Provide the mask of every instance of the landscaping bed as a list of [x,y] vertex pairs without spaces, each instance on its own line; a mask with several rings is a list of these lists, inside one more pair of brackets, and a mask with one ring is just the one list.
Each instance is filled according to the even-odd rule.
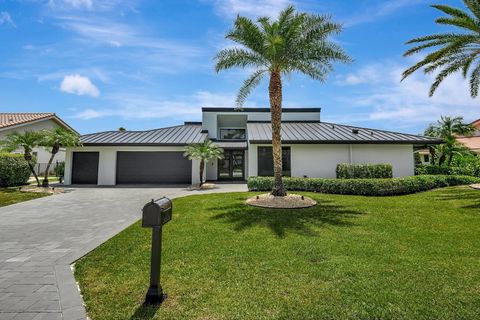
[[389,319],[475,319],[480,313],[480,244],[478,234],[480,227],[480,197],[478,191],[467,187],[452,187],[399,197],[370,197],[301,193],[319,202],[315,207],[299,210],[272,210],[247,206],[244,201],[256,193],[241,193],[198,195],[175,199],[173,203],[173,219],[165,225],[163,233],[162,284],[168,298],[160,308],[141,306],[149,281],[151,230],[142,228],[136,223],[99,247],[76,263],[75,275],[79,282],[89,315],[93,319]]

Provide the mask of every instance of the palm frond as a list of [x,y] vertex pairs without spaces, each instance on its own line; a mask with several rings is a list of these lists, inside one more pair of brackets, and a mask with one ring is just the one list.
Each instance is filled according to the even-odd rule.
[[480,19],[480,4],[478,0],[463,0],[464,3],[474,15],[475,15],[476,19]]
[[218,52],[215,58],[217,62],[215,66],[215,71],[218,72],[225,69],[229,69],[233,67],[237,67],[244,68],[248,66],[255,67],[264,67],[269,64],[263,57],[256,53],[247,49],[239,48],[228,48],[222,50]]
[[432,5],[431,7],[435,8],[451,16],[463,19],[473,20],[469,14],[464,11],[460,9],[456,8],[446,5]]
[[236,104],[237,108],[241,108],[243,105],[246,99],[255,87],[257,87],[260,83],[264,76],[267,71],[268,70],[258,70],[253,73],[249,78],[245,80],[238,92],[236,99]]
[[435,22],[439,24],[448,25],[454,26],[469,30],[476,32],[480,32],[480,27],[473,21],[466,19],[456,18],[452,18],[442,17],[436,19]]
[[476,66],[472,72],[470,78],[470,86],[471,96],[472,98],[476,98],[478,95],[480,83],[480,62],[477,62]]
[[456,72],[463,67],[464,61],[460,59],[460,60],[457,61],[452,63],[441,71],[436,77],[435,80],[431,86],[429,93],[430,98],[434,94],[438,87],[443,81],[446,77]]

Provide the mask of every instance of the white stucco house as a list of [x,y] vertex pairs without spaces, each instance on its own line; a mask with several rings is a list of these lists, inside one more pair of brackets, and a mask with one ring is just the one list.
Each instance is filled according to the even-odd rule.
[[[78,134],[76,131],[54,113],[0,113],[0,140],[3,140],[6,136],[8,134],[16,131],[22,133],[26,131],[38,131],[46,129],[52,129],[58,127],[62,127],[75,133]],[[50,152],[42,147],[37,147],[33,149],[33,155],[35,155],[37,159],[37,164],[44,168],[50,157]],[[63,147],[56,155],[54,160],[60,162],[64,162],[65,158],[65,150]],[[13,153],[23,153],[23,149],[13,151]]]
[[[186,122],[182,125],[145,131],[110,131],[83,135],[81,139],[83,143],[82,147],[68,148],[66,154],[65,184],[92,184],[105,185],[128,184],[194,184],[199,182],[199,162],[185,159],[182,154],[186,145],[210,139],[224,149],[225,159],[211,161],[206,167],[205,180],[245,180],[250,176],[273,176],[273,165],[271,145],[271,133],[270,110],[266,108],[245,108],[240,111],[233,108],[202,108],[202,122]],[[371,163],[390,163],[393,167],[393,174],[397,177],[414,175],[414,147],[440,143],[438,139],[408,134],[322,122],[320,118],[320,108],[284,108],[282,119],[282,134],[284,175],[296,177],[318,177],[335,178],[335,170],[338,163],[364,164]]]

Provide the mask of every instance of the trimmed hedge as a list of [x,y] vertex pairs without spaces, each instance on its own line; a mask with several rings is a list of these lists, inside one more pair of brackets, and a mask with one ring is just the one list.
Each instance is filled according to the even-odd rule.
[[[410,194],[442,187],[472,184],[473,183],[480,183],[480,178],[458,175],[423,175],[400,178],[380,179],[335,179],[313,178],[284,178],[284,183],[287,190],[294,191],[304,191],[334,194],[359,195],[370,196],[389,196]],[[249,191],[271,191],[274,177],[250,177],[247,183]]]
[[12,186],[23,185],[27,183],[31,173],[30,169],[27,162],[21,154],[0,153],[0,187],[8,187]]
[[336,177],[339,179],[355,179],[378,178],[393,178],[393,170],[391,164],[349,164],[343,163],[337,165],[336,170]]
[[417,165],[415,168],[415,174],[418,175],[464,175],[480,177],[480,167],[475,165],[467,165],[460,167],[454,167],[434,165]]

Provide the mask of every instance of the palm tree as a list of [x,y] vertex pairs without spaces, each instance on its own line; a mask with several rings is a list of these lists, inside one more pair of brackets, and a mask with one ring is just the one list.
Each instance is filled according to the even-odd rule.
[[[428,54],[418,63],[403,72],[403,76],[402,80],[414,73],[416,71],[423,68],[424,74],[430,74],[439,70],[428,94],[432,97],[438,87],[446,77],[454,73],[461,72],[464,78],[470,77],[470,92],[472,97],[477,97],[480,84],[480,62],[478,58],[480,54],[480,1],[476,0],[462,0],[468,10],[465,10],[445,5],[432,5],[432,7],[437,9],[446,14],[448,16],[438,18],[434,21],[438,24],[459,28],[457,32],[435,34],[412,39],[406,44],[415,44],[414,47],[405,52],[404,56],[410,56],[432,48],[436,48],[436,50]],[[473,70],[469,72],[472,66]]]
[[338,45],[329,40],[329,36],[341,33],[341,25],[331,22],[329,17],[296,12],[293,6],[289,6],[280,13],[278,18],[274,21],[267,17],[258,18],[256,23],[245,17],[237,16],[233,28],[225,37],[235,42],[241,47],[222,49],[216,56],[215,72],[236,67],[254,69],[249,78],[245,80],[238,93],[236,101],[237,108],[241,108],[247,97],[267,74],[269,78],[269,94],[272,129],[272,141],[274,172],[274,180],[272,195],[285,197],[286,193],[282,179],[281,117],[282,113],[282,76],[286,76],[296,72],[304,74],[315,80],[324,82],[329,72],[333,70],[332,62],[347,62],[352,61]]
[[456,140],[456,137],[461,136],[471,136],[475,131],[475,127],[469,124],[465,124],[463,121],[463,117],[455,117],[441,116],[441,118],[436,124],[432,124],[427,127],[424,134],[427,136],[440,138],[444,140],[444,142],[438,146],[431,149],[432,159],[437,158],[438,164],[442,166],[445,162],[448,166],[450,165],[454,155],[461,155],[466,153],[470,153],[467,148]]
[[80,140],[78,135],[70,131],[60,127],[55,128],[50,130],[42,130],[41,134],[42,138],[40,144],[40,145],[44,147],[51,148],[51,155],[48,162],[46,167],[44,179],[42,183],[42,187],[48,187],[49,185],[48,177],[51,165],[53,161],[55,156],[58,152],[61,147],[72,147],[81,145]]
[[41,144],[42,134],[39,132],[31,131],[27,131],[20,133],[15,131],[11,133],[7,134],[4,140],[0,141],[0,144],[5,151],[10,152],[22,148],[24,153],[24,158],[27,162],[32,173],[37,183],[37,186],[40,186],[40,184],[37,173],[35,172],[34,167],[32,152],[33,149]]
[[203,180],[205,165],[205,163],[213,159],[223,159],[223,149],[214,144],[211,140],[206,140],[202,143],[198,144],[191,144],[187,146],[185,150],[184,157],[186,157],[190,160],[196,159],[200,160],[200,188],[203,184]]

